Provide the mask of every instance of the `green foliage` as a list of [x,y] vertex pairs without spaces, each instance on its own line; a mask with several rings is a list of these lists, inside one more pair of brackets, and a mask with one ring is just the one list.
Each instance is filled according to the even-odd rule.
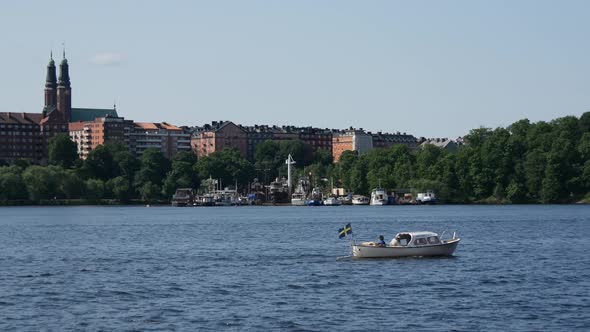
[[83,196],[85,192],[86,186],[83,180],[77,175],[75,171],[71,170],[67,170],[63,175],[60,188],[66,198],[71,199],[79,198]]
[[254,157],[254,168],[260,172],[266,172],[267,180],[273,179],[279,176],[279,174],[285,175],[287,168],[285,162],[290,154],[297,163],[296,166],[301,168],[311,165],[314,161],[326,164],[329,159],[331,162],[331,155],[325,152],[321,152],[314,154],[312,148],[301,140],[295,139],[296,140],[274,141],[269,140],[257,145]]
[[203,179],[207,178],[220,179],[223,186],[224,185],[233,185],[236,181],[242,185],[246,184],[251,181],[255,173],[254,166],[250,162],[243,158],[239,151],[232,149],[224,149],[224,150],[210,154],[211,155],[201,158],[194,166],[194,171],[198,174],[198,178]]
[[146,182],[140,186],[138,190],[140,194],[141,198],[144,202],[149,202],[158,198],[159,196],[160,191],[160,187],[157,185],[150,182]]
[[198,188],[200,180],[197,173],[193,168],[196,162],[196,158],[191,153],[185,152],[181,152],[175,156],[172,162],[172,166],[165,179],[162,188],[162,193],[165,198],[170,198],[178,188]]
[[85,197],[92,200],[96,200],[101,199],[105,197],[105,182],[99,179],[88,179],[85,183],[86,190],[85,191],[86,194]]
[[140,188],[148,182],[158,186],[161,186],[170,168],[170,161],[164,157],[164,155],[157,149],[151,148],[145,150],[140,159],[141,166],[135,176],[135,187]]
[[78,159],[77,151],[77,147],[76,143],[72,141],[68,135],[60,133],[50,138],[48,144],[48,158],[50,163],[54,164],[59,165],[65,168],[68,168],[74,165],[75,160]]
[[62,192],[60,189],[60,185],[64,175],[64,170],[59,166],[50,165],[46,167],[34,165],[27,168],[22,175],[23,181],[26,185],[30,200],[34,201],[38,201],[42,199],[50,199],[62,197]]
[[122,202],[128,202],[132,197],[133,193],[133,189],[129,180],[123,176],[119,176],[112,179],[108,180],[105,187],[106,187],[108,191],[112,192],[113,198],[117,199]]
[[0,168],[0,201],[13,200],[23,200],[27,199],[28,195],[26,188],[21,175],[23,170],[17,166],[5,166]]

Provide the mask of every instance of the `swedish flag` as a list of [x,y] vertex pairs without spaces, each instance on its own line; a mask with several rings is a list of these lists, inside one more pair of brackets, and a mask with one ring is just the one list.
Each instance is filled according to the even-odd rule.
[[343,238],[350,234],[352,234],[352,228],[350,223],[348,223],[344,228],[340,228],[339,231],[339,238]]

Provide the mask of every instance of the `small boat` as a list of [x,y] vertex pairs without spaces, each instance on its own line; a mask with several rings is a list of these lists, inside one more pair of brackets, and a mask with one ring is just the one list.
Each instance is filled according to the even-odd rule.
[[430,191],[429,191],[425,193],[418,193],[417,195],[416,202],[419,204],[436,204],[436,198],[434,193]]
[[354,195],[352,198],[352,205],[369,205],[370,201],[368,197],[360,195]]
[[291,203],[291,205],[296,206],[305,206],[306,204],[305,194],[300,192],[296,192],[292,194]]
[[352,205],[352,195],[350,195],[346,196],[338,197],[339,202],[340,200],[341,205]]
[[326,206],[339,206],[341,205],[341,201],[337,198],[333,196],[326,198],[323,203]]
[[311,196],[309,200],[307,202],[307,206],[319,206],[323,204],[322,195],[320,188],[313,188],[313,189],[310,196]]
[[370,205],[376,206],[387,205],[388,205],[388,196],[386,191],[382,188],[377,188],[372,191],[371,196]]
[[430,256],[448,256],[452,255],[461,239],[457,237],[455,232],[450,240],[442,240],[440,236],[436,233],[430,232],[400,232],[392,239],[389,245],[381,246],[374,242],[364,242],[360,244],[353,243],[352,248],[352,255],[356,258],[384,258],[407,257]]

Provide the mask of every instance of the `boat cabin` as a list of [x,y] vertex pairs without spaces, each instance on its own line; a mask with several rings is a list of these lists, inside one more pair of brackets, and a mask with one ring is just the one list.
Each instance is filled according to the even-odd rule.
[[431,232],[401,232],[396,235],[390,242],[390,246],[396,246],[409,247],[422,246],[442,244],[438,234]]

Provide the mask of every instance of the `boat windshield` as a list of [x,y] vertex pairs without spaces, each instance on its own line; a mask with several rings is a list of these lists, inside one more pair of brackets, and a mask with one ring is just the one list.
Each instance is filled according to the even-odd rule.
[[440,238],[439,240],[438,236],[432,236],[427,238],[429,244],[440,244]]

